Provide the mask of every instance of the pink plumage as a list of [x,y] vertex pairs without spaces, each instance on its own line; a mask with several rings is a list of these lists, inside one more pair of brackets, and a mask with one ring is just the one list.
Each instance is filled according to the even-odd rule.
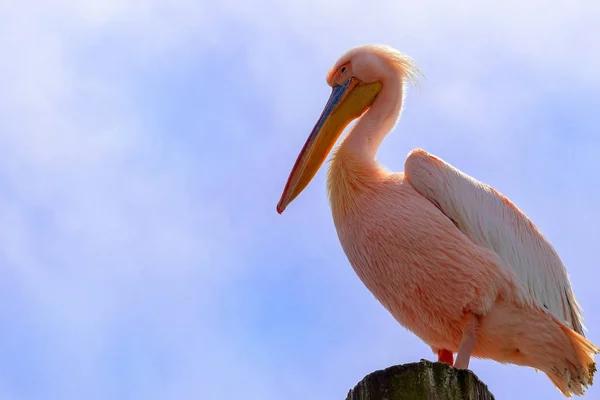
[[405,80],[414,78],[416,69],[409,58],[386,46],[363,46],[345,53],[327,75],[327,81],[333,88],[332,97],[308,140],[291,174],[278,207],[280,213],[304,189],[343,130],[352,119],[361,117],[332,155],[327,184],[333,217],[342,247],[358,277],[395,319],[429,345],[442,361],[453,364],[453,353],[458,353],[455,367],[467,368],[471,356],[531,367],[544,371],[564,396],[581,395],[591,383],[596,368],[593,356],[600,350],[583,336],[581,312],[572,290],[566,270],[552,245],[526,216],[504,196],[423,150],[413,150],[406,159],[405,173],[390,173],[373,159],[381,142],[394,125],[401,112]]

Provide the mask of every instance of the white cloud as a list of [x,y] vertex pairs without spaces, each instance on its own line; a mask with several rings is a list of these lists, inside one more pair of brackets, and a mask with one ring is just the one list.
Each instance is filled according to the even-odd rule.
[[[0,138],[3,156],[0,162],[0,178],[4,193],[0,198],[0,257],[5,276],[15,276],[14,298],[4,306],[19,311],[36,328],[42,344],[64,355],[59,361],[52,352],[40,368],[65,367],[78,383],[69,385],[64,371],[47,370],[42,373],[53,378],[47,398],[61,397],[67,393],[96,393],[91,397],[109,398],[114,382],[106,382],[110,374],[103,370],[103,358],[120,339],[121,329],[131,319],[140,318],[150,331],[157,328],[156,320],[171,324],[170,332],[183,338],[195,336],[209,340],[210,336],[187,331],[190,315],[196,315],[197,323],[209,323],[211,317],[202,311],[229,275],[220,274],[239,264],[235,254],[227,254],[224,249],[232,248],[234,237],[228,230],[228,219],[219,205],[207,202],[211,196],[189,192],[197,181],[193,172],[166,150],[159,133],[147,127],[126,82],[134,68],[124,63],[116,76],[100,68],[111,63],[101,60],[99,68],[81,69],[80,51],[100,40],[105,34],[121,34],[126,38],[122,48],[134,47],[133,60],[156,57],[186,36],[167,14],[176,9],[175,19],[188,15],[192,2],[163,7],[158,1],[126,6],[121,2],[39,3],[0,6],[0,49],[3,55],[0,65],[0,117],[3,121]],[[0,384],[7,393],[18,389]],[[100,50],[102,56],[111,57],[116,54]],[[156,31],[158,22],[165,24],[164,29]],[[148,334],[155,342],[157,334]]]

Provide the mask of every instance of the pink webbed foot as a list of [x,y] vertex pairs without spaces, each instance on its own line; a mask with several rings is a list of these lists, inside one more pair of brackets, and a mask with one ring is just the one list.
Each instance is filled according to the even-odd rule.
[[454,364],[454,361],[453,352],[445,349],[442,349],[437,351],[438,357],[438,362],[446,363],[447,364],[451,366],[455,365]]
[[458,369],[468,369],[471,354],[477,342],[478,328],[479,324],[478,317],[471,313],[468,313],[465,317],[465,324],[462,337],[454,367]]

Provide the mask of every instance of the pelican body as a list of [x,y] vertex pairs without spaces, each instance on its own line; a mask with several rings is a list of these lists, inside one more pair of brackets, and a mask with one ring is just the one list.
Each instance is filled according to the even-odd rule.
[[542,370],[565,396],[581,395],[592,382],[598,348],[584,337],[581,311],[572,290],[566,270],[554,248],[527,216],[502,194],[470,177],[442,160],[420,149],[413,150],[406,159],[404,173],[391,173],[375,161],[375,155],[384,137],[394,126],[401,113],[405,85],[419,72],[410,58],[387,46],[367,45],[352,49],[342,56],[327,74],[327,82],[332,88],[331,96],[292,169],[277,209],[280,214],[306,188],[349,123],[359,120],[334,151],[328,173],[327,186],[334,223],[344,252],[358,277],[395,319],[430,346],[440,361],[465,369],[473,356]]

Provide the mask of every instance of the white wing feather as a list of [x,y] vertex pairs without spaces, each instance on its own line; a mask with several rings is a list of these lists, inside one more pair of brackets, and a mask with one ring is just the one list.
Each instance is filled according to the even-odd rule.
[[408,179],[418,192],[433,203],[454,222],[457,227],[475,243],[496,252],[506,265],[514,271],[522,284],[532,296],[540,307],[544,307],[560,320],[583,336],[582,314],[571,287],[567,271],[554,248],[528,217],[509,200],[494,189],[474,179],[438,158],[418,148],[410,153],[405,164],[405,172]]

